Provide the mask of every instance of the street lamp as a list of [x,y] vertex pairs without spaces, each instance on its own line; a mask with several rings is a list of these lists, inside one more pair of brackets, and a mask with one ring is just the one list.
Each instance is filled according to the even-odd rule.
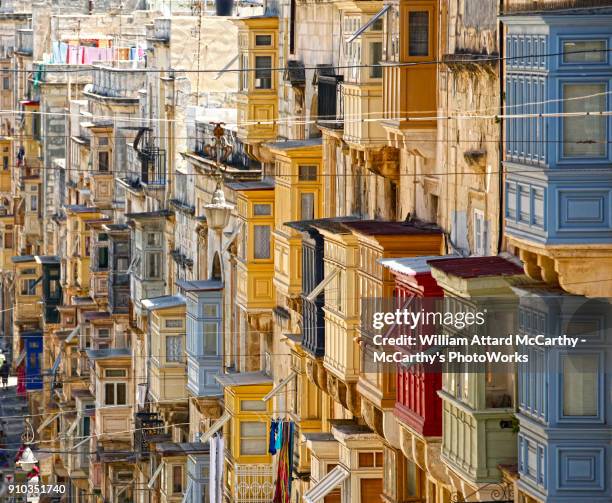
[[208,145],[205,149],[209,156],[215,158],[215,170],[216,186],[211,203],[204,205],[204,212],[207,222],[208,227],[218,233],[220,238],[222,231],[227,225],[234,206],[226,202],[225,196],[222,185],[221,163],[227,158],[233,149],[228,145],[224,137],[224,129],[221,123],[216,123],[213,132],[215,140],[213,145]]

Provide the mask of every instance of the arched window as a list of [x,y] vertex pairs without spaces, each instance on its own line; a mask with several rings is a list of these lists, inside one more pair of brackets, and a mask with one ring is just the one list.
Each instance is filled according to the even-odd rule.
[[222,279],[222,272],[220,258],[218,253],[215,253],[213,259],[211,275],[211,279],[221,281]]

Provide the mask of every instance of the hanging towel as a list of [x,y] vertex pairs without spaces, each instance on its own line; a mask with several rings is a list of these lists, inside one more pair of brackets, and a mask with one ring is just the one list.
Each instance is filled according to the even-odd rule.
[[287,442],[288,444],[288,492],[290,498],[291,496],[291,492],[292,478],[291,476],[294,451],[295,429],[295,423],[291,422],[289,424],[289,430]]
[[62,63],[61,59],[61,55],[60,42],[54,40],[53,45],[53,53],[51,62],[55,64],[60,64]]
[[63,65],[67,62],[68,52],[68,44],[64,43],[65,42],[60,42],[59,46],[60,52],[60,61]]
[[269,448],[269,453],[273,455],[277,453],[276,446],[276,442],[277,422],[274,420],[272,420],[270,426]]
[[217,499],[216,493],[217,487],[217,458],[217,446],[216,435],[213,435],[209,440],[209,498],[211,503],[216,503]]
[[283,427],[284,423],[281,421],[279,421],[277,426],[275,448],[277,452],[281,449],[283,440]]
[[223,482],[224,462],[224,439],[222,435],[218,433],[217,438],[217,443],[216,454],[217,462],[216,477],[217,484],[216,495],[217,499],[216,503],[222,503],[223,499],[223,493],[222,486]]

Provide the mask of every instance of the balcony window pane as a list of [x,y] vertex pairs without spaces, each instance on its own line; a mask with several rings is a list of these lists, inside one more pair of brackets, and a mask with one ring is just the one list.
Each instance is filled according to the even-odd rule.
[[178,494],[183,492],[183,471],[181,466],[172,466],[172,493]]
[[562,360],[562,372],[563,412],[563,416],[593,417],[598,415],[598,391],[599,359],[599,355],[579,355],[573,354],[564,356]]
[[254,259],[269,259],[271,255],[271,233],[269,225],[255,225],[254,228]]
[[255,38],[255,45],[258,46],[270,46],[272,43],[272,36],[270,35],[256,35]]
[[317,181],[317,165],[300,165],[298,168],[298,177],[299,181]]
[[383,58],[382,57],[382,42],[374,42],[370,44],[370,64],[374,66],[370,66],[370,78],[382,78],[382,67],[380,66],[380,62]]
[[607,58],[606,51],[606,40],[572,40],[563,42],[563,63],[569,64],[590,63],[601,63],[605,62]]
[[147,278],[161,278],[161,253],[147,253]]
[[408,13],[409,23],[409,56],[427,56],[429,53],[429,15],[428,11],[412,11]]
[[108,248],[109,247],[105,246],[103,247],[99,247],[98,250],[98,268],[101,269],[107,269],[109,264],[109,255]]
[[166,336],[166,361],[180,363],[182,359],[183,350],[182,345],[182,336]]
[[272,89],[272,56],[255,56],[255,88],[260,89]]
[[105,386],[105,404],[108,405],[114,405],[115,403],[115,387],[114,383],[106,383]]
[[[563,121],[563,157],[604,157],[606,153],[606,140],[607,136],[606,117],[600,116],[564,116]],[[600,112],[606,110],[606,85],[602,83],[598,84],[569,83],[563,85],[563,112],[568,113]]]
[[217,341],[218,331],[216,322],[208,322],[203,324],[204,346],[204,353],[207,355],[217,355]]
[[109,168],[109,156],[108,152],[99,152],[98,155],[98,171],[103,172],[108,172]]
[[243,422],[240,423],[240,455],[265,455],[267,444],[267,422]]
[[126,383],[116,383],[116,393],[117,399],[116,404],[119,405],[125,405],[127,402],[127,387]]
[[314,193],[301,193],[301,220],[310,220],[314,219]]

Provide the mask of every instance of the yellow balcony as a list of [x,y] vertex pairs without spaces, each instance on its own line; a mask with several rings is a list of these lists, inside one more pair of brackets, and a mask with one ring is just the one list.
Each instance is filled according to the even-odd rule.
[[273,232],[275,206],[274,193],[274,186],[263,182],[246,182],[226,185],[236,192],[237,212],[242,225],[242,239],[238,242],[237,283],[236,302],[243,310],[271,309],[275,304],[275,299],[273,281],[274,267],[272,251],[273,247]]
[[276,135],[276,124],[275,120],[278,115],[277,94],[279,72],[272,69],[277,67],[278,41],[278,17],[259,16],[234,20],[239,28],[239,69],[256,69],[252,71],[242,71],[240,75],[239,90],[236,98],[238,113],[238,135],[241,140],[252,145],[260,143],[268,139],[273,139]]

